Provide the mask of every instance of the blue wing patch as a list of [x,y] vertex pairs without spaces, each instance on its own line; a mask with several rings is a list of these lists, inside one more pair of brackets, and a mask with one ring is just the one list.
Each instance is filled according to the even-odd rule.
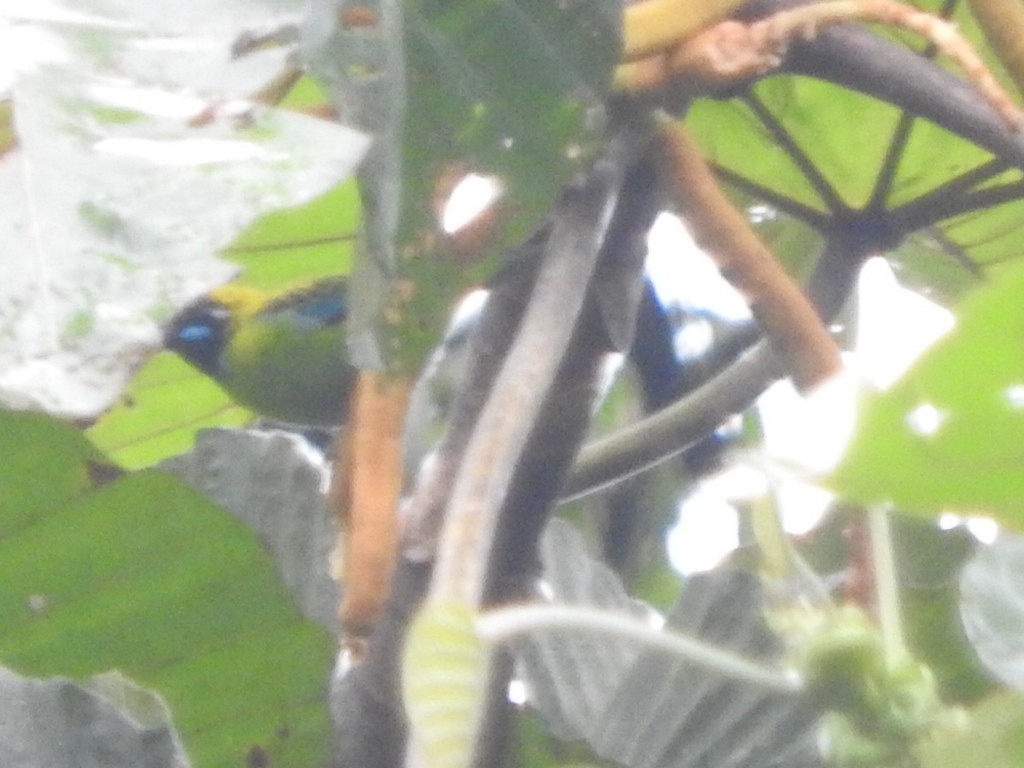
[[310,300],[305,300],[298,303],[291,308],[301,324],[316,327],[338,323],[345,319],[347,309],[345,300],[340,297],[317,297]]
[[347,315],[347,298],[345,280],[338,278],[322,280],[304,289],[294,291],[278,296],[265,307],[263,312],[269,314],[290,314],[298,325],[308,328],[318,328],[343,322]]

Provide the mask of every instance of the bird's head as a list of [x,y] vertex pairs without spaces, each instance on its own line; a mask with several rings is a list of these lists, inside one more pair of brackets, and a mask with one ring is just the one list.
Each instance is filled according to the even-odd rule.
[[222,374],[222,356],[233,335],[241,325],[257,313],[267,302],[266,295],[254,289],[235,285],[227,285],[216,289],[187,305],[172,318],[164,332],[164,345],[204,373],[216,379]]

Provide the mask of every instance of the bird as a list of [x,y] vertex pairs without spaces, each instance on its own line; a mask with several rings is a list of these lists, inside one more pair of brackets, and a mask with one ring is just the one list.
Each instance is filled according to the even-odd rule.
[[226,284],[191,302],[171,318],[164,331],[164,345],[199,371],[216,381],[235,402],[269,419],[316,427],[330,427],[343,425],[358,371],[348,362],[345,338],[348,297],[345,278],[329,277],[273,294],[238,284]]

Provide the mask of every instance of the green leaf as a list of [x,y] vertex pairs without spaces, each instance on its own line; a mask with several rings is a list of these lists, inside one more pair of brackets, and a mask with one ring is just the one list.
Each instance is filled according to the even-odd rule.
[[180,358],[170,353],[163,353],[153,357],[136,374],[121,395],[114,407],[105,413],[86,433],[95,445],[125,468],[134,469],[150,466],[167,457],[180,454],[191,448],[197,431],[211,426],[241,426],[253,420],[253,413],[234,404],[230,397],[211,379],[199,373]]
[[1024,474],[1020,470],[1024,457],[1024,358],[1021,354],[1024,326],[1020,300],[1024,286],[1024,265],[1017,265],[967,297],[960,309],[955,329],[926,353],[903,379],[886,391],[866,397],[854,437],[843,460],[829,481],[840,494],[863,503],[890,502],[907,511],[933,516],[945,510],[991,514],[1008,526],[1024,527]]
[[102,478],[108,463],[104,456],[73,427],[41,414],[0,412],[0,454],[5,458],[0,464],[0,540],[17,533],[20,529],[33,523],[37,517],[88,492]]
[[80,677],[115,668],[159,692],[169,704],[194,766],[242,765],[253,748],[264,751],[273,764],[317,767],[326,756],[329,728],[324,696],[335,643],[328,633],[300,617],[271,560],[248,529],[175,478],[155,470],[130,474],[98,486],[89,473],[95,451],[71,428],[38,415],[0,412],[0,443],[7,467],[23,469],[20,475],[0,474],[0,582],[0,661],[23,674]]
[[455,603],[428,603],[413,620],[407,636],[403,666],[403,695],[413,732],[413,749],[417,751],[425,768],[469,768],[476,743],[477,728],[484,708],[488,661],[488,650],[476,633],[474,625],[475,611],[467,605]]
[[[363,193],[370,211],[368,259],[402,288],[397,322],[391,322],[385,346],[406,368],[415,367],[436,342],[455,297],[496,270],[499,250],[520,242],[538,226],[568,179],[590,159],[601,137],[604,118],[603,100],[619,51],[620,3],[612,2],[497,0],[458,6],[430,0],[412,0],[400,6],[378,2],[363,4],[378,17],[374,36],[343,26],[330,4],[320,3],[318,25],[307,24],[306,57],[313,72],[324,80],[336,109],[379,137],[370,160],[363,168]],[[461,251],[442,230],[438,215],[454,182],[470,171],[496,178],[503,191],[492,239]]]
[[[943,126],[921,116],[920,104],[891,103],[806,74],[817,73],[835,40],[827,30],[816,38],[817,51],[803,74],[771,76],[735,89],[733,99],[698,99],[687,112],[687,125],[709,158],[746,198],[759,200],[818,229],[825,236],[855,239],[865,253],[887,251],[901,268],[901,277],[942,299],[955,299],[984,272],[1020,255],[1020,227],[1024,217],[1022,154],[1010,131],[997,122],[975,132],[973,142],[964,112],[986,112],[984,106],[963,106],[975,97],[972,84],[954,95],[953,84],[921,84],[917,94],[927,108],[939,106],[956,117]],[[1004,76],[963,0],[926,0],[915,5],[934,13],[948,13],[999,79]],[[862,65],[871,58],[881,61],[873,81],[883,81],[882,91],[894,96],[899,81],[917,77],[863,44],[853,56]],[[882,30],[879,39],[925,53],[909,57],[941,74],[948,62],[927,63],[935,54],[919,36]],[[807,252],[781,252],[783,260],[801,259]]]
[[348,274],[352,266],[354,246],[359,230],[361,209],[356,182],[350,179],[304,204],[267,213],[242,232],[221,254],[244,269],[240,282],[273,292],[325,277]]
[[284,430],[203,429],[197,436],[194,450],[161,463],[160,468],[173,472],[220,507],[248,525],[273,556],[281,577],[304,616],[318,622],[333,635],[338,633],[339,584],[331,575],[330,565],[337,542],[337,524],[328,507],[323,488],[329,478],[330,468],[327,460],[300,435]]
[[1019,768],[1024,750],[1024,697],[1019,693],[1004,692],[990,697],[968,712],[968,721],[936,733],[932,738],[922,742],[916,750],[915,755],[921,768],[963,768],[967,766],[984,766],[988,768]]

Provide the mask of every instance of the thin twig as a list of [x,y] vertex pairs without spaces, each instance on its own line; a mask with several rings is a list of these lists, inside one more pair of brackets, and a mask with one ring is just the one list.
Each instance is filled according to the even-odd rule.
[[904,658],[908,654],[903,631],[895,558],[888,510],[880,506],[873,506],[868,511],[868,524],[870,532],[871,549],[879,623],[882,633],[887,660],[891,663]]
[[[670,405],[619,431],[586,444],[581,451],[563,491],[563,500],[568,501],[586,495],[641,472],[680,453],[715,430],[729,417],[748,408],[765,389],[782,374],[777,352],[765,341],[761,341],[704,384]],[[844,237],[838,233],[829,240],[807,285],[808,292],[823,317],[831,319],[852,291],[862,260],[877,249],[877,244],[868,239]]]
[[586,444],[581,451],[563,493],[562,500],[566,501],[588,494],[643,471],[678,454],[712,432],[730,416],[748,407],[765,388],[779,376],[778,361],[775,353],[767,343],[762,341],[732,364],[726,370],[680,400],[629,426]]
[[648,623],[632,617],[594,608],[571,605],[528,604],[491,611],[479,616],[476,620],[477,631],[486,640],[493,642],[506,642],[520,635],[541,630],[571,632],[587,631],[633,641],[648,649],[678,657],[746,683],[789,693],[800,691],[804,685],[796,674],[771,669],[740,656],[679,633],[656,629]]

